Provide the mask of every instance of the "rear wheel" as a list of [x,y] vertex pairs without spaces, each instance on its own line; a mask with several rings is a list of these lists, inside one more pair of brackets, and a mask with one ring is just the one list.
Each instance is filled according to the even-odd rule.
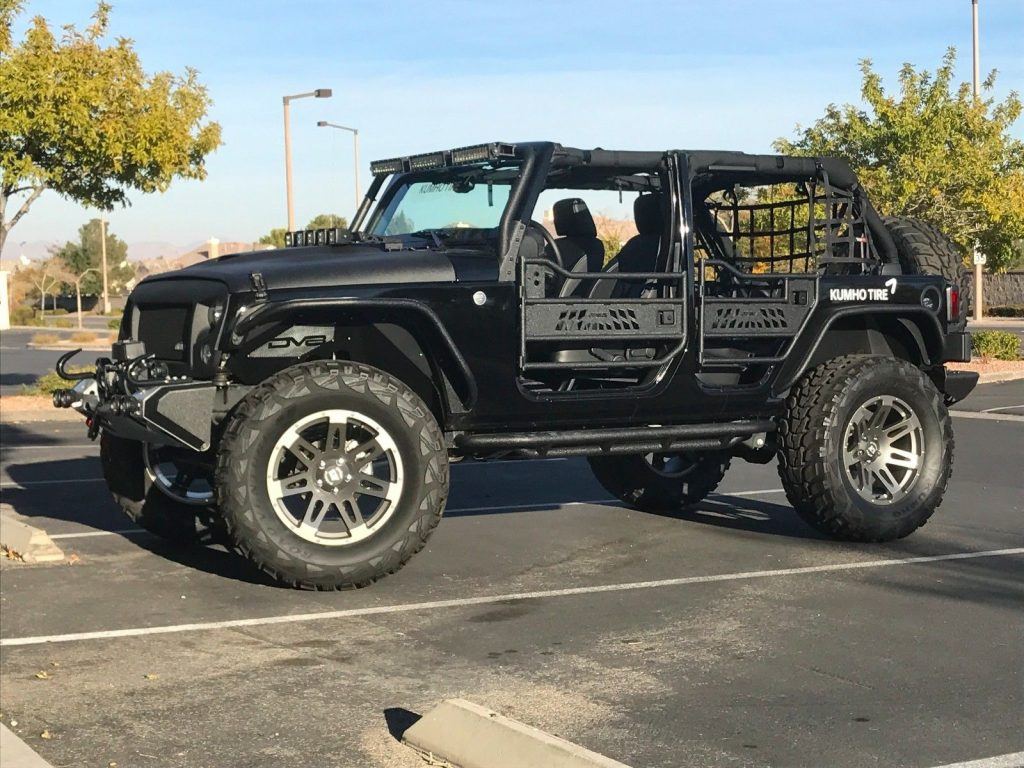
[[257,566],[275,578],[292,586],[315,589],[334,589],[363,586],[399,569],[423,546],[442,516],[449,485],[447,452],[443,436],[429,408],[409,387],[382,371],[355,363],[314,362],[288,368],[252,390],[234,413],[222,439],[217,472],[218,493],[233,543]]
[[588,460],[598,482],[610,493],[629,505],[646,511],[659,512],[679,511],[700,502],[717,487],[729,466],[730,456],[717,452],[680,452],[676,453],[650,453],[645,455],[593,456]]
[[213,461],[210,456],[182,449],[153,446],[103,433],[100,440],[100,454],[104,477],[113,496],[127,516],[140,527],[163,538],[182,544],[209,543],[223,539],[223,524],[215,505],[213,489]]
[[779,472],[790,503],[806,523],[835,538],[857,541],[885,541],[904,537],[926,523],[942,499],[951,470],[954,445],[951,422],[942,397],[929,378],[911,363],[893,358],[861,355],[836,358],[808,372],[789,395],[786,414],[780,429]]

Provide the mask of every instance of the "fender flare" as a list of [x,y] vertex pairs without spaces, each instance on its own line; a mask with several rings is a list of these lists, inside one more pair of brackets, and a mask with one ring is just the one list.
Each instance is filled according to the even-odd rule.
[[879,306],[863,307],[859,306],[838,308],[829,315],[815,335],[814,341],[801,354],[797,363],[792,357],[782,365],[778,375],[772,384],[772,392],[777,393],[784,392],[794,385],[806,371],[811,361],[831,328],[838,320],[850,317],[863,316],[869,318],[885,315],[898,320],[907,320],[920,334],[914,334],[923,360],[929,366],[940,364],[942,359],[943,333],[938,317],[932,312],[920,306],[904,305],[906,306]]
[[294,298],[257,304],[243,311],[236,319],[230,335],[232,347],[238,347],[246,333],[258,325],[278,319],[283,315],[305,311],[340,310],[375,310],[381,312],[411,312],[417,314],[427,321],[426,325],[408,329],[414,338],[428,335],[425,341],[447,355],[451,365],[445,369],[446,373],[455,372],[452,383],[465,409],[469,410],[475,405],[478,395],[478,387],[472,372],[441,320],[427,305],[411,299],[340,297],[336,298]]

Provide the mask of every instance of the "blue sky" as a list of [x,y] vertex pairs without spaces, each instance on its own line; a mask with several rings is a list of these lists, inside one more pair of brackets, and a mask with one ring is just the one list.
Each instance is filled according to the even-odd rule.
[[[902,61],[934,69],[948,45],[958,47],[960,79],[970,80],[970,0],[764,0],[648,2],[537,2],[304,0],[114,0],[112,34],[132,38],[148,70],[197,67],[215,102],[211,116],[222,124],[225,144],[210,158],[206,182],[179,182],[163,195],[133,195],[131,207],[111,213],[111,229],[129,242],[161,240],[184,245],[215,236],[223,240],[251,240],[285,221],[281,96],[326,86],[335,90],[333,99],[295,101],[292,111],[296,217],[300,225],[320,211],[350,215],[353,210],[351,136],[314,125],[322,118],[361,129],[364,189],[371,159],[484,141],[553,139],[570,145],[628,149],[684,147],[769,151],[772,140],[816,119],[828,102],[858,101],[858,60],[869,56],[890,85]],[[1000,70],[998,93],[1024,89],[1024,0],[981,0],[982,71]],[[88,212],[49,193],[11,233],[4,257],[15,256],[21,241],[72,239]],[[27,0],[26,16],[41,14],[56,24],[87,22],[93,0]],[[1013,131],[1024,137],[1024,120]]]

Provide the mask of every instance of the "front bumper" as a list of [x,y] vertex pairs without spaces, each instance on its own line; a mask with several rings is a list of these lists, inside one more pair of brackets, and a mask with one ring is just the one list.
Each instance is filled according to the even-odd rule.
[[182,377],[154,378],[152,368],[147,367],[144,353],[127,359],[119,343],[114,346],[114,359],[100,358],[92,375],[68,374],[64,368],[73,353],[64,356],[58,361],[57,372],[64,378],[77,381],[73,388],[55,391],[53,398],[55,407],[71,407],[85,415],[92,434],[104,430],[118,436],[155,445],[169,445],[203,452],[210,448],[215,390],[213,383],[192,381]]

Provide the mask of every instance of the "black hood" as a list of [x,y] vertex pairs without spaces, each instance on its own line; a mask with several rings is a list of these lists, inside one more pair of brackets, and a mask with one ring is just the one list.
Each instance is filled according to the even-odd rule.
[[201,279],[215,280],[225,283],[231,292],[251,291],[251,273],[261,273],[268,290],[347,285],[369,285],[455,281],[456,273],[451,261],[442,251],[419,249],[385,251],[380,245],[355,243],[330,246],[299,247],[232,254],[193,265],[177,271],[156,276],[146,280]]

